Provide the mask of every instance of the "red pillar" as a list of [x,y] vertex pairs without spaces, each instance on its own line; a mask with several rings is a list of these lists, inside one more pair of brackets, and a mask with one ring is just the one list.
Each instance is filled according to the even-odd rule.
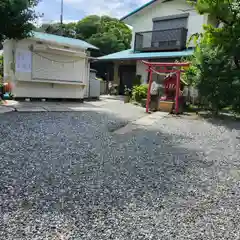
[[150,96],[151,98],[150,93],[152,82],[152,70],[150,66],[149,67],[148,69],[149,73],[149,78],[148,89],[147,98],[146,109],[146,113],[149,113],[149,110]]
[[179,101],[180,85],[180,74],[181,74],[179,70],[176,72],[176,90],[175,105],[175,113],[178,114],[179,112]]

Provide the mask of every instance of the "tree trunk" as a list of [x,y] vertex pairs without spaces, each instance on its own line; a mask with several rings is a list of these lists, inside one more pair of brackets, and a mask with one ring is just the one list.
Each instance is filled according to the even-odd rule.
[[218,109],[214,109],[213,113],[214,117],[218,117],[219,115],[219,110]]
[[214,105],[212,107],[212,112],[214,117],[217,117],[219,114],[219,108],[218,104]]
[[239,60],[237,56],[234,56],[234,62],[238,70],[239,68],[240,70],[240,65]]

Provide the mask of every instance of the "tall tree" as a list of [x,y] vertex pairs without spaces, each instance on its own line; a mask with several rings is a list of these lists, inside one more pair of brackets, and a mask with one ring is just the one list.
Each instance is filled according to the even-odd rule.
[[208,14],[218,20],[218,27],[209,25],[204,26],[204,33],[197,36],[198,37],[197,46],[192,61],[192,65],[186,74],[188,78],[192,78],[193,82],[199,90],[200,94],[208,103],[211,108],[216,114],[225,106],[231,106],[236,112],[240,112],[240,50],[240,13],[240,2],[237,0],[200,0],[196,1],[190,1],[193,3],[200,14]]
[[37,5],[39,1],[40,0],[1,0],[0,3],[0,42],[7,38],[20,39],[30,36],[31,30],[35,28],[34,27],[33,23],[37,18],[38,16],[34,9]]
[[75,28],[76,24],[74,23],[62,24],[62,25],[59,23],[54,23],[50,24],[42,24],[42,26],[41,27],[37,29],[37,31],[44,32],[57,35],[68,37],[74,38],[76,37],[76,33]]
[[104,55],[123,50],[130,48],[130,45],[132,36],[131,29],[122,22],[117,19],[106,16],[101,17],[96,15],[91,15],[84,18],[76,23],[72,23],[60,25],[59,23],[49,24],[45,24],[41,26],[38,30],[54,34],[80,39],[88,42],[100,48],[100,52],[96,55]]
[[3,78],[3,69],[4,71],[3,62],[3,55],[0,54],[0,80],[2,76]]
[[87,39],[91,38],[91,36],[100,32],[101,24],[101,17],[100,17],[96,15],[90,15],[77,22],[76,26],[76,30],[77,36],[78,38],[86,40]]
[[82,38],[100,48],[101,51],[101,55],[104,55],[124,50],[129,49],[132,37],[132,33],[128,26],[122,22],[115,18],[112,18],[108,16],[104,16],[100,17],[93,15],[94,16],[89,16],[79,21],[76,26],[76,33],[78,37],[82,36]]
[[196,1],[192,0],[190,2],[195,5],[197,11],[201,14],[208,14],[217,19],[219,23],[218,28],[209,25],[205,27],[205,40],[208,36],[209,43],[217,45],[221,45],[226,51],[230,55],[233,57],[235,65],[239,70],[240,68],[240,19],[240,0],[200,0]]

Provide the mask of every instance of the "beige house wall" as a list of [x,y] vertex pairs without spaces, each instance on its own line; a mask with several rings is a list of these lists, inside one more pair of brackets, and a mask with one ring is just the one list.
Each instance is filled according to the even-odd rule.
[[[176,0],[170,1],[158,0],[147,7],[123,20],[123,22],[131,26],[133,29],[131,48],[134,48],[135,37],[135,33],[137,32],[152,31],[153,27],[153,19],[158,17],[162,17],[181,14],[185,13],[189,13],[188,21],[187,26],[188,31],[187,38],[188,40],[194,34],[203,32],[203,24],[206,24],[208,21],[208,15],[201,15],[189,4],[188,4],[186,0]],[[189,47],[196,47],[193,41],[189,43]]]
[[[78,53],[66,53],[57,50],[54,52],[40,51],[36,53],[32,52],[31,54],[32,62],[32,67],[30,72],[20,72],[16,70],[16,50],[19,49],[29,51],[29,47],[39,44],[34,40],[25,39],[20,41],[8,40],[4,43],[4,78],[6,82],[10,82],[12,85],[12,92],[15,97],[46,98],[63,98],[82,99],[88,96],[89,74],[90,70],[87,55],[84,49],[69,48],[70,50],[74,50]],[[65,46],[61,46],[45,43],[43,45],[50,46],[54,48],[62,48]],[[51,61],[52,58],[55,61]]]

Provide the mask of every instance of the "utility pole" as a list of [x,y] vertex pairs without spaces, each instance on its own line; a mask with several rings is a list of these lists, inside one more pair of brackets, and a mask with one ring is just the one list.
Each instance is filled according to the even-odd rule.
[[61,0],[61,9],[60,22],[61,26],[63,23],[63,0]]

